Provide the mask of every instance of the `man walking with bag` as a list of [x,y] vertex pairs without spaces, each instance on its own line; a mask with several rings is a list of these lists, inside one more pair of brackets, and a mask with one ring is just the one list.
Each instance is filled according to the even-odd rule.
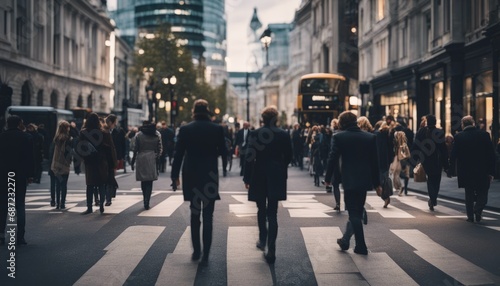
[[330,150],[325,178],[325,182],[328,187],[331,183],[332,175],[339,165],[344,191],[344,197],[346,209],[348,210],[349,218],[344,236],[336,241],[343,250],[348,250],[350,238],[354,232],[356,244],[353,252],[363,255],[368,255],[368,250],[365,242],[362,223],[363,211],[366,198],[366,192],[375,188],[380,189],[380,180],[377,154],[376,135],[362,131],[357,124],[357,119],[356,115],[348,111],[340,113],[339,120],[339,124],[342,131],[333,135]]

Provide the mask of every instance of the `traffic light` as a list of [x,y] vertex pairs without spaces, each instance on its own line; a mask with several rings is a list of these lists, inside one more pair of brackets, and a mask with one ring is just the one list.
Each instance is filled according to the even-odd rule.
[[178,104],[177,100],[173,100],[172,103],[171,109],[174,115],[176,115],[178,112]]

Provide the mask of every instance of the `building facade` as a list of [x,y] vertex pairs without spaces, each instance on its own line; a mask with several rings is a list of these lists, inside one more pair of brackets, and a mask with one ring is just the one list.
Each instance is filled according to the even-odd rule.
[[[0,85],[5,86],[1,90],[12,90],[11,94],[0,94],[0,97],[8,97],[1,100],[14,105],[51,106],[57,108],[70,109],[76,107],[86,107],[98,112],[108,113],[112,109],[113,67],[110,44],[114,27],[105,13],[105,8],[100,1],[71,1],[43,0],[9,0],[0,2]],[[2,106],[2,114],[7,106]]]
[[204,55],[206,66],[205,79],[214,86],[221,86],[227,79],[227,68],[226,64],[227,48],[227,33],[226,29],[225,0],[203,0],[203,32],[204,36],[203,45],[205,49]]
[[453,134],[459,130],[461,117],[470,114],[496,139],[498,138],[498,91],[494,90],[495,74],[496,70],[494,41],[498,9],[496,1],[483,0],[477,1],[459,1],[443,0],[409,1],[365,0],[360,2],[359,21],[360,79],[369,84],[372,108],[369,114],[374,121],[384,115],[390,114],[407,121],[412,129],[416,130],[420,118],[428,113],[436,115],[439,125],[449,134]]

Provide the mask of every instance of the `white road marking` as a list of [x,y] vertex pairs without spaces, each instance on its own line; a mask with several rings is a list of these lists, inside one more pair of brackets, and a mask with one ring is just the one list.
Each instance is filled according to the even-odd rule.
[[283,207],[288,209],[290,217],[313,218],[326,218],[331,217],[328,213],[334,212],[333,208],[320,202],[316,200],[314,195],[289,195],[287,201],[282,202]]
[[257,214],[257,210],[256,203],[251,201],[248,201],[248,196],[246,195],[232,195],[232,197],[240,203],[236,204],[229,204],[229,211],[238,217],[249,217],[256,216]]
[[170,196],[159,204],[155,206],[149,210],[146,210],[140,213],[139,216],[152,217],[170,217],[174,211],[181,206],[183,204],[184,200],[182,195],[173,195],[171,196]]
[[415,218],[414,216],[390,204],[389,204],[388,208],[383,208],[384,202],[380,197],[376,196],[367,196],[366,199],[366,204],[370,205],[372,208],[376,210],[379,214],[385,218]]

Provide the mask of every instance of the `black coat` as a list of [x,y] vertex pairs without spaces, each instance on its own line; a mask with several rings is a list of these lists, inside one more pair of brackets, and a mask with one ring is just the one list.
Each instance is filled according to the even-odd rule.
[[[89,131],[82,129],[76,151],[84,160],[85,164],[85,171],[86,185],[97,186],[108,184],[114,184],[114,174],[110,170],[114,169],[116,165],[116,153],[112,138],[110,133],[100,130],[91,130]],[[82,153],[82,146],[88,142],[91,142],[98,152],[98,156],[97,160],[91,160]]]
[[277,127],[264,126],[256,130],[250,132],[248,136],[248,147],[246,153],[244,179],[245,184],[249,184],[249,188],[248,197],[249,201],[259,201],[267,198],[271,200],[286,200],[287,196],[287,169],[292,157],[292,146],[289,134],[285,131]]
[[472,126],[466,128],[461,132],[455,135],[450,161],[452,166],[457,162],[457,170],[458,184],[459,188],[481,187],[485,187],[489,180],[488,175],[494,176],[495,170],[495,158],[494,149],[490,137],[488,133]]
[[116,152],[116,159],[119,160],[123,160],[125,157],[126,145],[125,141],[126,139],[125,137],[126,135],[123,129],[119,127],[117,127],[112,130],[111,135]]
[[218,156],[227,156],[223,127],[213,123],[207,119],[198,119],[180,128],[178,133],[172,170],[171,177],[174,180],[178,179],[182,164],[182,182],[184,201],[190,201],[194,198],[198,198],[202,200],[219,200]]
[[435,127],[422,127],[417,133],[413,144],[411,153],[412,157],[412,163],[421,162],[426,174],[432,174],[436,175],[441,173],[443,169],[448,170],[448,151],[445,142],[445,138],[443,130]]
[[358,126],[353,126],[344,131],[337,133],[332,136],[331,146],[325,178],[326,181],[330,181],[335,170],[336,166],[340,166],[340,171],[344,190],[357,190],[359,191],[372,190],[380,185],[380,180],[378,163],[376,135],[362,131]]
[[[243,146],[244,140],[245,142],[244,133],[245,129],[241,129],[237,132],[234,144],[234,147],[238,146],[241,151],[244,147]],[[250,129],[248,129],[247,137],[249,136],[250,132]],[[241,155],[241,152],[240,153]]]
[[391,144],[390,135],[388,130],[382,131],[375,131],[377,146],[378,162],[379,169],[382,175],[388,172],[391,164],[393,160],[393,156],[390,155],[394,153],[391,149],[394,144]]
[[16,128],[14,129],[10,129],[0,134],[0,170],[2,178],[6,180],[3,186],[7,187],[7,176],[8,172],[15,172],[16,180],[26,180],[26,179],[34,176],[34,153],[33,140],[32,136],[25,132],[20,131],[20,130]]
[[175,144],[174,143],[175,134],[173,130],[169,128],[163,128],[158,132],[160,132],[162,141],[163,148],[162,151],[162,155],[165,156],[165,155],[172,156],[174,149]]

